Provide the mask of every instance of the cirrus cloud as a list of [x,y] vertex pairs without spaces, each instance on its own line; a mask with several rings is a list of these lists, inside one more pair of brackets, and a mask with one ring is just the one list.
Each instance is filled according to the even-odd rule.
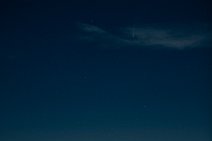
[[211,35],[209,31],[202,30],[201,26],[195,28],[195,29],[191,30],[186,28],[187,27],[175,28],[171,27],[167,28],[156,28],[152,26],[146,27],[139,26],[133,27],[125,27],[120,29],[119,28],[117,33],[112,33],[100,27],[88,24],[84,24],[80,23],[78,26],[82,32],[81,31],[80,38],[85,41],[98,43],[99,45],[103,45],[115,47],[132,46],[142,46],[140,47],[156,46],[172,48],[177,49],[182,49],[202,46],[208,42],[209,40],[210,42]]

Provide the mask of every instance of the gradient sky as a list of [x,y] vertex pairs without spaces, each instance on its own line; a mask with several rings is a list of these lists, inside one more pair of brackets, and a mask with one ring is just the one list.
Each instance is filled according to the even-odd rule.
[[209,2],[202,0],[178,0],[138,1],[87,1],[83,0],[73,1],[54,1],[25,0],[13,1],[0,2],[1,17],[0,48],[0,141],[7,141],[211,141],[211,102],[212,60],[211,35],[211,23]]

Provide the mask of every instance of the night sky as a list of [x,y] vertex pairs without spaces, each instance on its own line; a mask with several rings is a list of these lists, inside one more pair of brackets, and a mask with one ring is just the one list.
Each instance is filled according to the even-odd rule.
[[211,40],[212,36],[210,3],[205,0],[144,0],[136,1],[132,0],[126,1],[118,0],[88,1],[84,0],[72,1],[19,0],[15,1],[9,0],[0,2],[0,133],[0,141],[211,141],[211,130],[212,73],[212,55]]

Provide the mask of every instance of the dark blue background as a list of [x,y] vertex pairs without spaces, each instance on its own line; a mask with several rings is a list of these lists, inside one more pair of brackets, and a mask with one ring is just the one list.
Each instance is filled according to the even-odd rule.
[[158,47],[158,49],[148,48],[122,48],[118,49],[102,48],[96,45],[80,42],[75,38],[78,33],[76,22],[95,24],[111,31],[120,26],[126,26],[134,24],[166,26],[178,24],[193,25],[193,23],[204,23],[210,26],[210,12],[209,1],[169,1],[165,0],[155,1],[72,1],[42,1],[24,0],[1,2],[0,66],[0,105],[1,109],[0,124],[0,141],[10,141],[37,140],[42,141],[53,140],[64,141],[68,140],[77,141],[97,140],[136,141],[176,140],[185,141],[191,140],[196,141],[209,141],[210,129],[211,75],[211,51],[210,44],[197,48],[185,50],[167,49]]

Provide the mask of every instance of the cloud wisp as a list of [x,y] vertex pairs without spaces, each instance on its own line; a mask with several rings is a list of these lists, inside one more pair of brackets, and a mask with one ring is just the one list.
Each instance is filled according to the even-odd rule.
[[102,45],[113,47],[118,47],[118,48],[126,46],[133,46],[142,47],[157,46],[170,48],[177,49],[183,49],[188,48],[199,47],[203,45],[208,41],[209,41],[210,36],[209,32],[207,33],[200,30],[202,29],[190,30],[186,29],[185,27],[183,28],[166,28],[144,27],[125,27],[120,30],[119,30],[118,34],[115,34],[101,28],[97,26],[86,24],[79,24],[78,26],[82,32],[81,31],[80,38],[83,40],[90,42],[94,42],[99,44]]

